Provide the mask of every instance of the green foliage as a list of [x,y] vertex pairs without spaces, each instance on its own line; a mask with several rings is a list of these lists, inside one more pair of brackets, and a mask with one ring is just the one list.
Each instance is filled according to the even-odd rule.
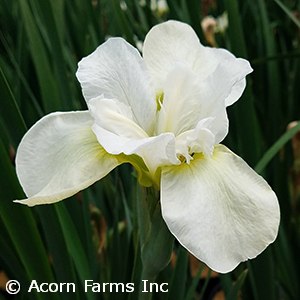
[[[200,281],[205,267],[200,267],[192,277],[189,254],[175,242],[172,263],[168,263],[171,249],[163,249],[165,256],[156,258],[162,250],[160,240],[168,239],[171,248],[173,240],[166,232],[157,232],[157,226],[162,220],[158,216],[159,205],[155,202],[151,215],[146,216],[142,205],[152,206],[151,201],[158,200],[154,194],[147,204],[136,195],[141,193],[129,165],[121,166],[110,175],[90,188],[61,203],[50,206],[29,208],[11,202],[24,196],[16,176],[14,165],[14,157],[17,146],[26,130],[43,115],[53,111],[82,110],[87,108],[75,75],[78,61],[93,50],[109,36],[122,36],[133,44],[143,40],[147,32],[153,25],[168,19],[177,19],[191,24],[203,43],[207,43],[201,28],[201,19],[209,14],[216,17],[227,11],[229,24],[225,31],[216,33],[214,37],[218,46],[227,48],[238,56],[249,59],[255,72],[248,77],[248,86],[241,100],[229,109],[230,131],[225,143],[267,179],[276,192],[280,201],[282,218],[278,240],[256,259],[241,265],[230,274],[219,276],[218,280],[227,299],[271,299],[300,299],[300,267],[298,258],[300,245],[299,184],[299,151],[291,146],[291,139],[299,143],[299,125],[286,132],[289,123],[299,119],[299,95],[300,69],[299,26],[300,5],[297,1],[237,0],[198,1],[168,0],[168,11],[152,10],[150,1],[128,0],[124,1],[112,0],[1,0],[0,11],[0,125],[0,269],[11,279],[18,279],[25,288],[33,278],[41,282],[75,282],[76,293],[28,293],[24,287],[16,299],[141,299],[137,288],[133,293],[85,293],[84,280],[93,280],[97,282],[134,282],[137,287],[145,274],[160,283],[169,282],[169,293],[155,293],[142,296],[155,299],[208,299],[212,291],[210,274]],[[9,299],[7,294],[2,292],[0,299]]]

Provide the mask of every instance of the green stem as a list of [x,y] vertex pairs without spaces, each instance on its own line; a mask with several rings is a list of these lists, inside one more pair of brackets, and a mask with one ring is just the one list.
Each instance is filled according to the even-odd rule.
[[[137,227],[139,239],[140,252],[142,265],[140,273],[139,292],[139,299],[145,300],[148,299],[152,299],[152,294],[150,291],[150,283],[154,283],[158,275],[168,264],[170,260],[173,248],[174,237],[169,231],[162,217],[160,205],[158,197],[160,196],[157,191],[153,189],[138,187],[136,213],[137,211]],[[143,280],[147,280],[147,285],[149,288],[147,292],[143,292]]]

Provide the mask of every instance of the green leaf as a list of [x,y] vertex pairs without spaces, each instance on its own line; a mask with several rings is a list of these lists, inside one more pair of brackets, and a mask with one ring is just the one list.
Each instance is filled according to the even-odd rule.
[[[281,113],[282,109],[281,105],[282,89],[281,85],[282,81],[280,75],[280,71],[278,63],[275,61],[269,61],[266,65],[266,70],[267,80],[265,81],[266,87],[266,91],[265,96],[268,100],[267,103],[269,109],[265,112],[268,113],[267,118],[270,123],[275,124],[281,121],[282,114]],[[257,0],[257,4],[259,11],[261,23],[261,28],[263,33],[263,37],[262,41],[265,49],[266,56],[274,56],[277,52],[275,39],[274,30],[270,23],[265,1]],[[273,141],[278,135],[278,126],[270,126],[268,132],[268,139]]]
[[259,161],[256,166],[255,169],[258,173],[261,173],[266,167],[269,163],[284,146],[289,140],[293,138],[293,137],[300,129],[300,124],[299,122],[296,126],[288,130],[268,149]]
[[190,300],[195,299],[195,293],[197,289],[197,287],[199,283],[199,281],[203,272],[206,267],[205,264],[202,264],[196,275],[193,279],[186,293],[185,300]]
[[170,300],[177,299],[175,300],[180,300],[184,299],[186,286],[187,282],[188,267],[189,257],[187,252],[183,247],[179,247],[179,249],[177,255],[176,265],[174,270],[173,271],[168,294],[167,299]]
[[[234,115],[234,123],[236,124],[235,128],[238,136],[238,147],[239,151],[250,165],[253,165],[257,161],[261,154],[261,144],[259,141],[261,138],[261,130],[258,121],[254,106],[253,93],[248,83],[246,90],[245,90],[241,100],[236,104],[232,108]],[[247,52],[241,17],[238,2],[237,0],[225,0],[225,6],[228,13],[229,25],[228,32],[230,40],[231,50],[233,53],[239,57],[247,58]]]
[[61,109],[61,103],[59,99],[59,95],[55,81],[55,77],[51,68],[49,61],[49,56],[47,55],[47,51],[36,23],[36,19],[32,13],[29,6],[28,1],[19,0],[20,7],[23,19],[24,24],[26,31],[31,54],[37,75],[38,80],[41,91],[42,99],[45,111],[45,112],[49,112]]
[[[0,135],[0,168],[2,171],[0,177],[0,217],[5,227],[18,254],[18,256],[24,267],[28,276],[28,280],[38,279],[42,282],[53,282],[54,280],[48,257],[38,231],[35,221],[29,208],[12,202],[13,199],[22,198],[23,194],[18,183],[14,169],[8,155],[7,150],[2,141]],[[42,294],[36,294],[36,298],[43,299]],[[53,295],[53,299],[58,299],[56,295]],[[19,275],[15,274],[16,278]]]
[[298,18],[297,19],[296,14],[292,13],[280,0],[274,0],[280,7],[289,17],[297,26],[299,29],[300,27],[300,22]]
[[34,12],[38,20],[38,18],[43,20],[43,25],[44,31],[43,35],[45,40],[51,41],[51,43],[48,42],[47,45],[51,54],[51,59],[53,67],[53,77],[56,78],[56,85],[59,89],[60,104],[61,108],[70,109],[74,108],[69,104],[71,104],[72,96],[70,88],[68,71],[66,68],[66,66],[63,48],[63,42],[62,31],[57,30],[61,24],[57,24],[57,18],[55,18],[54,12],[60,10],[56,9],[58,2],[46,0],[41,1],[37,1],[31,0],[30,2]]
[[10,134],[10,137],[14,143],[15,147],[17,145],[26,131],[26,126],[20,111],[13,94],[7,81],[4,73],[0,65],[0,88],[2,101],[1,102],[1,116],[4,121],[4,123]]
[[[84,248],[79,238],[73,223],[70,216],[68,212],[62,203],[54,204],[62,230],[68,251],[69,255],[70,255],[74,263],[77,272],[82,284],[84,284],[84,281],[88,279],[93,279],[89,266],[87,258],[85,253]],[[87,299],[95,299],[95,295],[90,292],[86,293]]]
[[226,298],[226,299],[231,300],[238,300],[239,298],[239,293],[243,285],[248,273],[248,271],[247,269],[242,272],[241,273],[236,281],[233,285],[229,294]]
[[[68,282],[75,283],[79,286],[82,282],[77,281],[77,279],[72,261],[72,257],[68,251],[65,238],[63,234],[64,233],[55,209],[54,205],[44,205],[36,208],[44,231],[44,234],[53,266],[56,277],[56,282]],[[63,295],[64,299],[80,299],[78,291],[75,296],[73,293],[64,293]]]
[[143,279],[150,279],[154,280],[160,271],[161,271],[166,267],[170,260],[172,251],[173,250],[174,236],[170,232],[167,226],[162,217],[161,212],[160,205],[157,205],[151,220],[149,231],[147,235],[145,243],[142,246],[142,251],[143,275],[142,273]]

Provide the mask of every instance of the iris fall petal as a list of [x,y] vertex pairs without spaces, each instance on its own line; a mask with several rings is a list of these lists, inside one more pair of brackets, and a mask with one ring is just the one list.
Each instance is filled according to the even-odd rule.
[[17,150],[16,163],[16,169],[19,180],[28,199],[20,200],[15,201],[30,206],[41,204],[45,204],[54,203],[71,196],[83,189],[89,186],[106,175],[120,163],[117,157],[108,154],[100,145],[91,129],[91,126],[93,121],[88,112],[70,112],[64,113],[58,112],[47,115],[37,122],[26,134],[23,138]]
[[278,202],[275,194],[263,178],[257,174],[240,158],[224,146],[216,145],[213,157],[205,157],[200,154],[195,156],[190,165],[186,164],[164,168],[162,172],[161,187],[161,196],[162,214],[170,230],[185,248],[214,270],[224,273],[232,270],[241,262],[257,256],[276,238],[277,234],[280,216]]

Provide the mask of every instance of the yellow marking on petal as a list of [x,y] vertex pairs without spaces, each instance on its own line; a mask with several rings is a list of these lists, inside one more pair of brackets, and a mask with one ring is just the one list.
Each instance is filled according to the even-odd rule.
[[184,155],[180,154],[177,156],[179,160],[183,163],[186,162],[186,159]]
[[156,101],[157,107],[157,111],[160,111],[161,107],[163,103],[164,97],[164,92],[162,91],[158,91],[156,94]]

